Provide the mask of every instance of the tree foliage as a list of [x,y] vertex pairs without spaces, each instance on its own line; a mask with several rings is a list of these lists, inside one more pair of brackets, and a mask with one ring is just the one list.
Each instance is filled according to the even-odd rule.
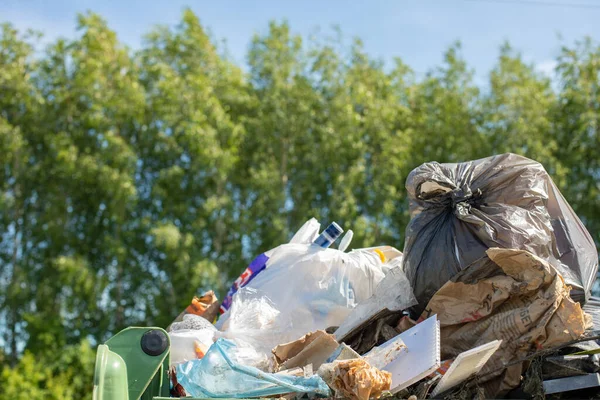
[[389,244],[402,249],[408,215],[404,182],[411,169],[426,161],[455,162],[511,151],[542,161],[599,243],[600,239],[600,160],[600,46],[589,38],[562,49],[553,77],[542,75],[508,44],[504,45],[486,83],[478,86],[457,42],[446,51],[440,65],[419,79],[400,58],[390,65],[369,56],[358,39],[347,44],[341,34],[309,40],[295,35],[286,23],[271,22],[266,33],[251,38],[245,70],[232,62],[206,31],[196,15],[187,9],[178,25],[153,29],[136,52],[124,46],[102,18],[92,13],[79,16],[77,37],[57,40],[41,50],[38,34],[17,32],[9,23],[0,26],[0,322],[0,398],[80,399],[89,396],[95,345],[128,325],[167,325],[196,294],[208,288],[222,291],[256,254],[284,242],[309,217],[338,222],[355,231],[354,246]]

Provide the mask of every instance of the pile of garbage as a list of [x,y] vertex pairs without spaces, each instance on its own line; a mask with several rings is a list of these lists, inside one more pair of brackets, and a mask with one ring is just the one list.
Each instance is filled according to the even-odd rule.
[[[390,245],[346,251],[352,239],[352,231],[345,232],[335,221],[320,233],[320,223],[313,218],[306,222],[289,242],[257,256],[235,282],[221,303],[212,291],[194,299],[188,308],[170,325],[172,395],[204,398],[319,397],[363,400],[383,398],[476,398],[562,396],[581,395],[583,389],[600,394],[600,348],[594,328],[600,320],[600,301],[589,297],[598,269],[598,255],[593,240],[540,163],[511,153],[458,164],[425,163],[412,171],[407,180],[411,216],[403,252]],[[340,237],[339,248],[330,247]]]

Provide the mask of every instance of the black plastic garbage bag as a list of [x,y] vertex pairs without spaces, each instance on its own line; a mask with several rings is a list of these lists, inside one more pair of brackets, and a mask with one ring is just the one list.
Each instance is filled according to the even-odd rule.
[[571,295],[574,300],[583,303],[587,300],[598,269],[598,255],[592,238],[540,163],[514,154],[504,154],[473,161],[455,164],[425,163],[410,173],[406,185],[410,201],[411,220],[406,231],[403,268],[412,285],[419,304],[415,310],[418,316],[436,291],[458,272],[483,256],[489,247],[523,249],[550,261],[572,287]]

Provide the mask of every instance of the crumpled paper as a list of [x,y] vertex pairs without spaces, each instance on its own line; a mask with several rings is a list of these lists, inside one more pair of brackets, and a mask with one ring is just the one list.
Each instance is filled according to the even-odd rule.
[[337,361],[331,364],[324,365],[321,370],[329,369],[330,374],[326,374],[322,375],[330,387],[335,390],[337,396],[353,400],[367,400],[371,398],[376,399],[380,397],[383,392],[390,389],[392,378],[392,374],[386,371],[382,371],[372,366],[364,359],[352,359],[348,360]]
[[591,318],[583,312],[580,306],[569,297],[570,288],[566,285],[561,275],[547,262],[524,250],[492,248],[486,251],[487,255],[457,274],[432,297],[419,320],[423,320],[436,313],[441,326],[442,359],[452,359],[462,352],[497,339],[503,340],[502,346],[492,357],[480,373],[480,384],[485,383],[486,396],[496,396],[520,385],[521,375],[527,366],[525,362],[503,368],[506,364],[516,361],[537,350],[551,348],[580,337],[591,324]]

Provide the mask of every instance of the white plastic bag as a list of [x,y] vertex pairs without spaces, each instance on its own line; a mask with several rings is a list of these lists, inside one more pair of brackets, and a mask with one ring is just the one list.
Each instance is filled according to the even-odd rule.
[[266,269],[250,283],[248,287],[265,293],[281,313],[289,314],[304,327],[302,334],[311,331],[339,325],[358,302],[364,300],[372,295],[375,288],[385,275],[383,262],[377,252],[358,250],[346,253],[331,248],[325,249],[305,244],[289,244],[273,254]]
[[[261,254],[254,259],[250,264],[234,282],[225,297],[220,307],[220,313],[223,314],[232,306],[233,298],[234,294],[241,288],[245,286],[261,272],[266,268],[269,258],[282,246],[278,246]],[[318,235],[320,227],[319,223],[315,218],[311,218],[298,230],[292,238],[289,243],[312,243]]]
[[[309,332],[339,325],[349,314],[357,303],[370,297],[379,283],[384,277],[387,269],[382,252],[377,252],[372,249],[355,250],[349,253],[330,248],[325,249],[311,244],[318,232],[320,225],[312,223],[312,233],[305,229],[303,233],[305,243],[289,243],[273,249],[263,271],[244,287],[248,290],[254,290],[255,295],[264,296],[269,305],[279,313],[272,316],[271,326],[284,331],[287,340],[294,340]],[[246,312],[243,306],[236,310],[232,308],[218,320],[217,327],[226,333],[234,334],[242,328],[239,323],[234,327],[229,320]],[[273,328],[268,328],[254,337],[264,339],[265,345],[270,348],[285,341],[282,336],[272,335]],[[240,294],[241,290],[233,296],[233,304]]]

